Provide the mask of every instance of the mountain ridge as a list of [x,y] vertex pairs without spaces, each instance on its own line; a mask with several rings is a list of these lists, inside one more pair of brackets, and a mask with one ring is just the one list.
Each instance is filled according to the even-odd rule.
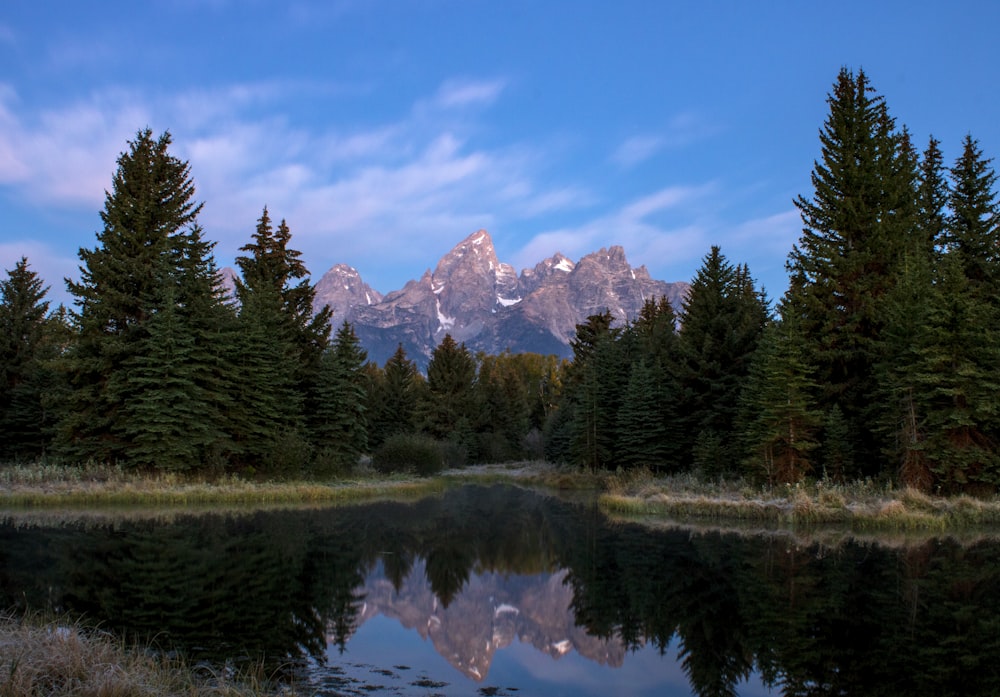
[[575,327],[589,316],[609,309],[619,323],[634,319],[647,299],[666,297],[678,312],[690,284],[653,280],[645,266],[631,267],[621,246],[604,247],[574,262],[559,252],[518,274],[511,265],[498,260],[490,233],[481,229],[464,238],[418,279],[408,281],[403,288],[381,295],[365,283],[355,268],[339,263],[325,273],[316,286],[315,309],[329,305],[334,312],[334,326],[349,320],[371,359],[382,365],[401,343],[410,358],[425,367],[436,346],[448,334],[472,350],[495,354],[506,350],[570,356]]
[[424,369],[437,346],[447,333],[473,351],[497,354],[506,350],[570,356],[576,326],[589,316],[609,310],[619,324],[635,319],[647,299],[666,297],[678,313],[690,286],[685,282],[669,282],[653,279],[645,266],[631,267],[621,246],[611,246],[586,255],[575,262],[559,252],[517,273],[512,265],[500,261],[488,231],[480,229],[465,238],[439,259],[434,269],[406,282],[402,288],[382,294],[367,284],[356,269],[344,263],[334,264],[316,283],[314,310],[330,306],[334,329],[346,320],[351,323],[370,359],[381,365],[402,345],[408,356]]

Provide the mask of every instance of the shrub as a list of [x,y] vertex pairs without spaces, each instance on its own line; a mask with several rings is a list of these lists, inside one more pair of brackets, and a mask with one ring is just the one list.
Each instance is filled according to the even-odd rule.
[[274,440],[262,463],[262,474],[279,479],[286,479],[299,477],[312,458],[312,446],[298,433],[294,431],[286,431]]
[[422,476],[428,476],[441,471],[445,466],[445,453],[441,443],[430,437],[422,434],[402,433],[389,436],[372,455],[372,465],[375,470],[382,473],[390,473],[412,471]]

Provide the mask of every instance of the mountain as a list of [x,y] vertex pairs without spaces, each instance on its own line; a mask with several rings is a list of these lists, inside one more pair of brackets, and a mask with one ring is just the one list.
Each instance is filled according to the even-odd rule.
[[621,667],[627,649],[619,638],[603,638],[589,635],[575,620],[572,585],[568,582],[566,570],[529,576],[487,571],[471,575],[451,601],[445,605],[437,596],[428,581],[425,561],[417,558],[413,567],[397,589],[381,569],[370,575],[358,595],[364,599],[354,623],[354,632],[372,618],[379,615],[398,621],[404,628],[417,631],[424,640],[429,639],[438,653],[463,674],[479,683],[486,679],[496,652],[506,648],[516,641],[533,646],[536,650],[557,659],[573,650],[588,660],[613,667]]
[[497,354],[504,350],[571,356],[569,341],[575,337],[575,327],[590,315],[610,310],[619,322],[635,318],[647,298],[666,297],[678,311],[688,288],[688,283],[653,280],[645,267],[631,268],[620,245],[589,254],[575,263],[559,253],[517,274],[513,267],[498,260],[490,234],[481,229],[460,242],[418,280],[411,280],[401,289],[382,296],[365,284],[356,270],[340,263],[332,268],[316,283],[316,309],[328,303],[335,312],[335,326],[344,320],[350,321],[371,359],[381,364],[402,344],[409,357],[425,368],[435,347],[447,333],[471,350]]

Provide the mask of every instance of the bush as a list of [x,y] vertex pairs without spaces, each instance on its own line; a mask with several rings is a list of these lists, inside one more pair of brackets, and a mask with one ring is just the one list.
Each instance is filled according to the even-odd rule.
[[372,465],[375,470],[382,473],[390,473],[412,471],[422,476],[428,476],[441,471],[445,466],[445,450],[441,443],[430,437],[422,434],[403,433],[389,436],[373,454]]
[[269,450],[264,457],[261,468],[262,474],[278,479],[289,479],[299,477],[310,461],[313,454],[313,448],[300,434],[294,431],[286,431],[273,441]]

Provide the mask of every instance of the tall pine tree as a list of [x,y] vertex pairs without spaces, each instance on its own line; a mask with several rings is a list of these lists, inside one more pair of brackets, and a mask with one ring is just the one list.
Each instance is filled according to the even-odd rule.
[[[154,138],[149,128],[140,132],[119,158],[111,192],[107,193],[101,217],[104,224],[95,249],[80,249],[81,281],[66,281],[78,308],[75,319],[79,332],[67,359],[71,388],[60,429],[62,450],[79,459],[127,462],[137,426],[128,422],[139,412],[138,403],[158,398],[132,382],[128,366],[150,360],[150,320],[164,309],[164,302],[186,303],[178,321],[188,321],[187,311],[199,305],[195,298],[200,292],[210,305],[217,280],[210,277],[210,246],[204,245],[195,221],[202,205],[194,202],[194,188],[189,165],[169,153],[170,133]],[[198,370],[189,360],[184,371]]]
[[875,93],[865,73],[842,69],[828,99],[831,110],[820,133],[821,159],[815,163],[812,175],[813,197],[800,196],[795,200],[803,221],[802,235],[789,256],[790,288],[786,297],[787,311],[796,314],[811,353],[807,360],[817,369],[816,380],[823,388],[822,408],[839,405],[855,437],[859,461],[869,463],[865,473],[877,474],[880,447],[872,428],[871,409],[876,402],[875,365],[880,352],[883,300],[895,283],[915,225],[915,162],[907,139],[898,134],[883,98]]

